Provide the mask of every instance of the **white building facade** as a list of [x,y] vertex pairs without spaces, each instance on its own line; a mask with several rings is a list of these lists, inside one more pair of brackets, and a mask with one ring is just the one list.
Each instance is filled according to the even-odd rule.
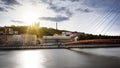
[[14,46],[21,45],[36,45],[37,41],[37,36],[35,35],[0,35],[0,39],[1,41],[2,39],[1,44],[10,45],[16,45]]
[[62,44],[68,42],[72,41],[71,40],[71,37],[69,36],[43,36],[43,39],[41,40],[41,44],[51,45],[58,44]]

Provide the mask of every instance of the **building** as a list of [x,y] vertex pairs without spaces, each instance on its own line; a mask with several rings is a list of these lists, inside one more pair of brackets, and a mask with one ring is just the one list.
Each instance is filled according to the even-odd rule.
[[8,27],[4,26],[6,27],[2,27],[2,30],[4,31],[0,31],[0,42],[1,46],[16,46],[21,45],[19,46],[24,45],[36,45],[37,43],[37,36],[35,35],[28,35],[22,34],[18,34],[18,31],[14,31],[12,28]]
[[78,37],[78,36],[83,35],[86,33],[78,32],[71,32],[73,33],[69,36],[71,37],[72,41],[77,41]]
[[1,30],[0,31],[0,35],[6,35],[4,34],[9,35],[18,34],[18,31],[14,31],[11,27],[7,26],[3,27],[0,27],[0,29],[3,29]]
[[36,45],[37,41],[37,36],[35,35],[13,35],[13,41],[10,41],[14,43],[12,44],[25,45]]
[[37,41],[37,36],[35,35],[0,35],[0,41],[1,39],[0,44],[11,46],[15,46],[20,45],[20,46],[23,45],[36,45]]
[[62,32],[62,35],[65,36],[69,36],[73,33],[71,32]]
[[58,44],[62,44],[68,42],[72,41],[71,40],[71,37],[69,36],[43,36],[42,41],[41,39],[41,44],[51,45]]

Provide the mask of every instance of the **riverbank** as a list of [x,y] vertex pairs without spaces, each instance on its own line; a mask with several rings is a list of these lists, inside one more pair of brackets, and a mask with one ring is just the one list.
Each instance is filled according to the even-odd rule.
[[110,45],[106,44],[98,44],[100,45],[96,44],[98,45],[94,44],[91,45],[87,44],[81,44],[79,45],[46,45],[42,46],[44,45],[34,46],[4,46],[0,47],[0,50],[24,50],[37,49],[63,49],[76,48],[115,48],[120,47],[120,44],[108,44]]
[[91,40],[82,40],[74,42],[70,42],[63,44],[49,45],[41,45],[43,44],[39,45],[33,45],[35,46],[26,45],[22,46],[22,45],[17,46],[17,45],[4,46],[0,46],[0,50],[20,50],[25,49],[23,50],[32,49],[59,49],[74,48],[109,48],[113,47],[111,48],[116,47],[120,47],[120,39],[93,39]]

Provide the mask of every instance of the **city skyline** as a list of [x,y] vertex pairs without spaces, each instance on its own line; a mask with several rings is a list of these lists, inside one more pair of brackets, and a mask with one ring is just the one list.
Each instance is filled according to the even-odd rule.
[[58,29],[65,30],[76,31],[88,33],[94,34],[119,35],[120,35],[120,31],[119,29],[120,25],[119,20],[120,22],[119,17],[120,16],[119,13],[120,1],[118,0],[81,0],[0,0],[0,19],[1,23],[0,26],[21,25],[31,25],[35,22],[40,22],[40,26],[43,27],[47,27],[56,28],[56,21],[58,24]]

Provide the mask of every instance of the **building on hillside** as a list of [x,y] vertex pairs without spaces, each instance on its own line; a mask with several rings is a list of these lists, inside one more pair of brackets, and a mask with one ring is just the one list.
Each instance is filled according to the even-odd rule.
[[0,35],[3,35],[5,33],[2,31],[0,31]]
[[14,31],[11,27],[7,26],[3,27],[0,27],[0,29],[3,29],[0,31],[0,35],[9,35],[18,34],[18,31]]
[[0,45],[1,43],[4,47],[4,45],[7,46],[12,46],[10,45],[15,46],[21,45],[19,46],[24,45],[36,45],[37,41],[37,36],[35,35],[26,35],[18,34],[18,31],[14,31],[12,28],[8,27],[4,26],[6,27],[1,27],[3,28],[1,29],[5,31],[0,31]]
[[72,41],[71,40],[71,37],[69,36],[43,36],[42,41],[41,39],[41,44],[49,45],[62,44],[68,42]]
[[18,44],[23,45],[36,45],[37,41],[37,36],[35,35],[13,35],[13,44],[17,44],[20,45]]
[[65,36],[69,36],[73,33],[71,32],[62,32],[62,35]]
[[35,35],[0,35],[0,40],[1,40],[0,44],[2,44],[6,46],[14,46],[21,45],[19,46],[24,45],[36,45],[37,41],[37,36]]
[[86,33],[80,32],[62,32],[63,37],[64,36],[68,36],[75,37],[79,35],[84,35]]
[[72,41],[77,41],[78,36],[86,34],[82,32],[71,32],[73,33],[69,36],[71,37]]

